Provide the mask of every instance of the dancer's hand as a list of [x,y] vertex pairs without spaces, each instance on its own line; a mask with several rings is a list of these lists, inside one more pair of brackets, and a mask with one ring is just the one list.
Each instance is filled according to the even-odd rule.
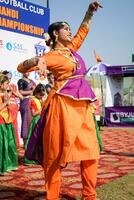
[[89,4],[88,11],[93,12],[97,11],[99,8],[103,8],[101,4],[97,1],[94,2]]
[[37,68],[38,73],[41,78],[43,76],[46,77],[46,70],[47,72],[46,68],[46,64],[43,57],[39,57],[38,65],[36,66]]

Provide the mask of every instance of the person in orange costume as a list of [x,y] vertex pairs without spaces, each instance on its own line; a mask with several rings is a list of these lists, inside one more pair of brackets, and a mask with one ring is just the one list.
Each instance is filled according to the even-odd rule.
[[17,89],[17,86],[15,84],[11,83],[12,75],[13,74],[9,71],[6,70],[1,73],[5,75],[8,77],[10,83],[7,91],[8,91],[9,96],[10,94],[10,108],[11,108],[10,110],[12,118],[12,120],[14,127],[16,140],[17,148],[20,148],[20,142],[18,128],[18,119],[17,119],[19,108],[19,100],[22,99],[23,99],[23,97],[19,92]]
[[[98,160],[100,156],[100,152],[98,143],[93,115],[90,103],[95,101],[96,98],[88,83],[84,77],[86,73],[86,67],[82,58],[76,52],[82,44],[88,33],[92,17],[94,13],[101,6],[97,1],[90,4],[76,35],[72,38],[70,27],[67,22],[57,22],[50,25],[48,31],[50,38],[48,38],[47,43],[51,47],[50,51],[41,57],[37,57],[26,60],[18,65],[18,71],[22,73],[37,70],[42,74],[46,72],[46,68],[53,73],[55,82],[46,100],[43,108],[42,115],[40,122],[43,121],[39,128],[43,127],[43,131],[38,130],[36,136],[42,134],[43,146],[42,144],[43,152],[42,159],[40,161],[44,168],[45,175],[46,199],[49,200],[58,200],[60,191],[61,179],[61,169],[66,166],[69,162],[80,161],[81,174],[83,187],[82,196],[82,200],[96,200],[96,190],[97,168]],[[34,141],[34,133],[30,139],[27,155],[30,159],[30,152],[33,151],[31,158],[32,160],[36,154],[34,151],[35,146],[37,146],[37,137]],[[38,129],[35,128],[34,132]],[[33,145],[35,141],[36,145]]]
[[13,126],[11,112],[12,107],[10,107],[10,96],[7,90],[9,86],[9,80],[7,76],[3,74],[0,73],[0,175],[4,175],[4,173],[9,171],[16,170],[18,167],[18,155],[16,143],[14,128]]

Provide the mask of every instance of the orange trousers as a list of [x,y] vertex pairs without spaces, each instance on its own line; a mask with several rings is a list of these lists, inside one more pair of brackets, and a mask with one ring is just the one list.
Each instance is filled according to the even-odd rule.
[[[96,200],[96,188],[97,174],[98,160],[88,160],[84,161],[81,161],[80,165],[81,171],[81,175],[83,188],[82,193],[82,200]],[[46,199],[47,200],[59,200],[59,196],[61,183],[61,168],[55,163],[53,163],[45,175],[45,185],[47,194]]]

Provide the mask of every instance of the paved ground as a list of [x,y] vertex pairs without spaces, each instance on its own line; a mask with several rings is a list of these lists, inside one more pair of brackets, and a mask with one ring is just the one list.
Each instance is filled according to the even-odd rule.
[[[105,128],[101,128],[101,133],[103,144],[103,151],[101,154],[101,158],[99,163],[97,187],[98,187],[109,182],[134,171],[134,128],[128,128],[130,129],[122,128],[109,128],[103,127]],[[24,166],[22,162],[24,152],[22,147],[19,151],[19,168],[17,171],[8,173],[4,176],[0,176],[0,199],[5,200],[40,200],[45,199],[44,178],[44,174],[42,169],[39,165],[33,166]],[[79,162],[75,163],[70,163],[62,172],[62,185],[61,190],[62,200],[75,200],[77,196],[81,195],[81,189],[82,189],[80,173],[79,168]]]

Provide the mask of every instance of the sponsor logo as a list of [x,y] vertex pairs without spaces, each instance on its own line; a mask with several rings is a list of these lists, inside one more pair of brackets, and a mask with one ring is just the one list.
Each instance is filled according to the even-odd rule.
[[22,74],[15,70],[16,71],[12,71],[13,78],[16,79],[20,79],[22,76]]
[[7,50],[11,51],[12,49],[13,48],[11,43],[9,42],[5,44],[7,45],[6,46]]
[[130,67],[126,66],[128,67],[123,67],[121,68],[123,72],[124,71],[134,71],[134,67]]
[[46,47],[45,46],[40,43],[42,42],[40,42],[34,45],[36,56],[41,56],[45,53]]
[[134,112],[111,112],[110,115],[110,121],[113,123],[121,123],[125,122],[130,123],[134,123]]
[[116,123],[120,123],[120,117],[119,113],[116,112],[112,113],[114,112],[110,113],[110,121]]
[[8,42],[5,44],[6,49],[9,51],[14,51],[20,53],[27,53],[28,50],[25,48],[24,49],[24,45],[20,43],[14,42],[10,42],[12,41]]

